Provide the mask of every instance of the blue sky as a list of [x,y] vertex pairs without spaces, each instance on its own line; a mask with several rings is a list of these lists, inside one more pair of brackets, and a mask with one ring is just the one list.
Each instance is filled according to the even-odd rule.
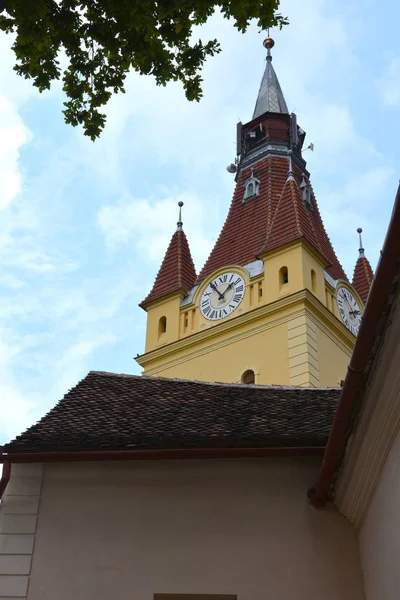
[[[187,102],[179,85],[157,88],[152,79],[133,74],[128,78],[126,94],[114,97],[107,108],[108,122],[101,139],[92,144],[79,130],[64,125],[61,112],[63,97],[60,84],[42,96],[12,71],[11,37],[0,36],[0,374],[0,441],[6,441],[37,420],[91,369],[140,374],[133,357],[143,352],[146,315],[138,306],[151,287],[177,219],[177,201],[184,200],[183,219],[197,269],[201,267],[220,230],[232,196],[234,181],[225,168],[235,157],[235,122],[250,120],[264,66],[263,36],[254,26],[243,36],[229,23],[217,15],[201,31],[202,39],[218,36],[224,52],[209,60],[204,72],[204,97],[200,104]],[[375,267],[387,228],[400,174],[400,42],[398,36],[400,5],[389,1],[381,12],[373,1],[285,0],[280,9],[292,23],[281,32],[274,32],[273,62],[288,105],[315,146],[315,153],[307,152],[308,166],[325,225],[347,273],[351,278],[358,247],[356,228],[361,225],[367,256]]]

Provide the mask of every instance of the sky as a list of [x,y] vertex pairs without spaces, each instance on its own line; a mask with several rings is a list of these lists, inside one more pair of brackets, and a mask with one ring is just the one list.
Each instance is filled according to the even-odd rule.
[[[214,15],[198,34],[204,39],[219,38],[223,53],[209,59],[203,73],[204,96],[200,103],[188,103],[179,83],[157,88],[152,78],[129,74],[125,94],[114,96],[107,108],[107,125],[100,139],[93,143],[78,130],[64,124],[62,113],[63,92],[59,83],[42,95],[12,70],[14,62],[10,36],[0,35],[0,321],[0,443],[6,442],[42,417],[65,393],[91,370],[141,374],[134,357],[144,351],[146,313],[137,305],[149,292],[178,219],[177,202],[184,201],[183,220],[197,270],[201,268],[217,237],[227,213],[235,184],[225,167],[235,159],[236,123],[250,121],[264,67],[263,35],[254,24],[244,36],[219,15]],[[274,38],[273,63],[290,111],[296,111],[299,125],[307,132],[306,142],[314,142],[315,149],[306,153],[311,179],[328,234],[350,279],[358,253],[357,227],[362,227],[365,252],[375,268],[387,229],[400,175],[400,40],[398,36],[400,4],[389,0],[381,12],[373,0],[284,0],[279,11],[290,18],[290,26],[270,33]]]

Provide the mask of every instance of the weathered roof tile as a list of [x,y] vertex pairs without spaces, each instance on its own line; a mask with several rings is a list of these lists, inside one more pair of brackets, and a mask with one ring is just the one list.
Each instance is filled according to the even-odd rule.
[[215,384],[155,377],[136,376],[99,372],[91,372],[65,395],[63,399],[37,423],[4,447],[4,451],[10,453],[68,451],[124,450],[165,448],[220,447],[242,447],[246,446],[283,447],[325,446],[341,390],[276,386],[253,386],[233,384]]

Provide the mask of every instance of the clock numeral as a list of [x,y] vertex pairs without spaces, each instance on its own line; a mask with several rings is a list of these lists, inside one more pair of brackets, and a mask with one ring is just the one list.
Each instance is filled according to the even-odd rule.
[[206,306],[208,307],[204,309],[203,314],[206,316],[208,316],[211,311],[211,307],[210,306]]
[[206,292],[205,294],[204,292],[204,297],[210,297],[212,294],[212,292]]
[[240,302],[241,298],[241,294],[235,294],[234,299],[233,297],[233,302],[237,303]]
[[229,304],[229,308],[232,310],[236,309],[235,308],[235,305]]
[[234,289],[236,289],[236,292],[242,292],[244,288],[244,287],[245,286],[241,285],[239,286],[238,286]]
[[208,303],[210,302],[209,298],[208,298],[204,300],[203,301],[201,305],[203,307],[204,307],[210,304]]
[[243,280],[239,277],[235,282],[234,280],[234,285],[236,286]]
[[212,310],[210,315],[210,319],[213,319],[217,311],[213,310]]
[[220,282],[222,283],[226,283],[228,276],[227,274],[224,275],[219,277]]

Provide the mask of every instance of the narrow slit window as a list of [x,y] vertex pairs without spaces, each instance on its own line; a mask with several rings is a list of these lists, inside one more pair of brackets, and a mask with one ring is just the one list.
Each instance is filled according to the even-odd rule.
[[158,338],[160,339],[162,335],[166,333],[167,327],[167,318],[164,316],[163,316],[159,319],[158,330]]
[[279,278],[280,288],[286,284],[287,284],[289,280],[288,275],[288,269],[286,266],[282,266],[279,272]]
[[317,280],[316,273],[312,268],[311,273],[311,288],[313,293],[316,294],[317,292]]

